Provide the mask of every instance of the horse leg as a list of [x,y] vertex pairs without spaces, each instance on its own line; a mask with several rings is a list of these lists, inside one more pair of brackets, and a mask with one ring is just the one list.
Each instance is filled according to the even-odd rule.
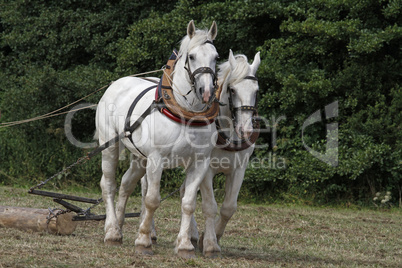
[[148,255],[153,255],[152,246],[151,232],[152,230],[152,222],[155,210],[159,207],[161,198],[160,197],[160,181],[162,173],[162,168],[155,163],[160,163],[159,159],[152,159],[148,158],[147,168],[146,173],[148,183],[148,187],[144,201],[145,207],[143,213],[143,218],[139,228],[139,233],[137,238],[135,242],[135,249],[136,253]]
[[245,169],[239,169],[239,168],[226,175],[225,192],[225,197],[220,210],[220,216],[216,222],[215,227],[216,234],[218,243],[224,232],[226,226],[228,222],[235,212],[237,208],[237,200],[238,196],[244,177]]
[[202,182],[200,186],[202,197],[202,209],[205,219],[205,233],[201,236],[200,241],[200,249],[203,253],[205,257],[209,257],[212,258],[216,257],[220,254],[221,250],[218,244],[215,231],[215,219],[218,211],[217,208],[217,204],[214,197],[213,186],[213,180],[215,173],[210,169],[209,169],[205,178]]
[[[147,191],[148,187],[147,178],[145,174],[141,179],[141,186],[142,198],[141,207],[140,222],[142,222],[145,211],[145,198]],[[152,244],[157,244],[157,236],[154,219],[152,219],[152,224],[151,229],[152,227],[151,234]]]
[[201,182],[204,177],[209,165],[209,161],[204,161],[205,166],[201,167],[198,165],[194,164],[188,168],[187,172],[187,176],[185,182],[185,190],[184,195],[182,199],[182,216],[180,230],[179,234],[176,241],[176,246],[175,250],[179,257],[186,258],[191,258],[195,257],[195,249],[191,242],[191,233],[190,235],[192,217],[194,213],[196,206],[196,198],[197,192]]
[[[195,220],[194,213],[191,218],[190,226],[191,242],[195,249],[199,248],[198,247],[199,235],[196,221]],[[180,188],[180,199],[182,199],[184,195],[185,191],[185,181],[184,181]]]
[[117,163],[118,163],[119,153],[118,146],[119,148],[119,143],[116,143],[108,148],[102,152],[102,169],[103,175],[100,184],[102,191],[102,198],[105,204],[106,211],[105,230],[105,236],[104,240],[105,244],[114,245],[122,243],[122,234],[119,226],[117,222],[116,215],[114,207],[114,200],[116,189],[116,185],[115,174]]
[[145,173],[145,167],[142,167],[139,159],[132,159],[130,165],[129,169],[124,173],[120,187],[118,201],[116,208],[116,214],[119,225],[122,231],[125,218],[125,211],[127,202],[129,197],[135,189],[138,181]]

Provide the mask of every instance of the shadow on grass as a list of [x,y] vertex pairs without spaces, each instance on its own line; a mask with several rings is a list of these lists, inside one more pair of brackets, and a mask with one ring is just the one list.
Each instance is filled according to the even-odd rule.
[[222,258],[239,259],[257,262],[271,263],[277,265],[281,264],[286,266],[287,265],[294,267],[324,267],[330,265],[338,266],[342,267],[371,266],[400,267],[395,265],[386,265],[380,260],[375,261],[358,259],[346,258],[343,256],[339,256],[339,258],[327,257],[329,256],[318,257],[313,255],[301,253],[296,250],[281,250],[264,248],[264,252],[253,252],[244,247],[226,247],[222,249]]

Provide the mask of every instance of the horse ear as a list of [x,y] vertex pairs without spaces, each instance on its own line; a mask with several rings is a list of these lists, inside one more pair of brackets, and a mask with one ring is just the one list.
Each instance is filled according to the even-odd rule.
[[215,39],[217,35],[217,25],[215,21],[213,21],[212,25],[208,33],[208,37],[211,41],[215,40]]
[[195,35],[195,30],[196,32],[194,22],[195,21],[191,20],[188,25],[187,30],[187,35],[188,35],[190,39]]
[[252,71],[253,75],[255,75],[261,62],[260,57],[260,52],[256,53],[256,54],[254,58],[254,60],[251,66]]
[[232,70],[234,70],[236,66],[236,62],[235,58],[231,49],[230,48],[229,57],[229,62]]

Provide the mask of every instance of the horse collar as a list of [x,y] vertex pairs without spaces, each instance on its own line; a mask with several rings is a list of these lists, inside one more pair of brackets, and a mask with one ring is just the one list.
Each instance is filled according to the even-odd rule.
[[256,112],[255,117],[253,114],[253,132],[250,137],[249,139],[234,140],[227,136],[221,129],[221,127],[218,119],[216,120],[215,121],[218,133],[218,136],[216,146],[217,147],[224,150],[229,151],[240,151],[244,150],[248,148],[256,142],[259,136],[260,130],[260,123],[258,119],[258,115]]
[[[172,79],[172,73],[174,69],[177,58],[177,52],[178,51],[174,50],[165,67],[164,73],[159,83],[155,98],[157,102],[161,103],[163,104],[159,110],[165,115],[171,119],[177,122],[188,125],[195,126],[199,126],[211,124],[215,119],[219,112],[219,103],[215,100],[211,103],[205,111],[199,112],[195,112],[189,111],[184,109],[178,104],[173,92],[173,88],[171,83]],[[213,70],[208,70],[208,67],[200,67],[206,69],[197,72],[210,72],[214,73]],[[216,90],[215,99],[219,96],[220,92],[219,90]],[[198,69],[193,73],[196,73]]]

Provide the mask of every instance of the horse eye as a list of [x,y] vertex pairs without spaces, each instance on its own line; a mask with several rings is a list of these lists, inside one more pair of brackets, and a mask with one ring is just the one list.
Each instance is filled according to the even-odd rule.
[[235,94],[235,90],[232,88],[230,88],[232,94]]
[[189,55],[189,59],[192,60],[194,60],[194,56],[193,55]]

